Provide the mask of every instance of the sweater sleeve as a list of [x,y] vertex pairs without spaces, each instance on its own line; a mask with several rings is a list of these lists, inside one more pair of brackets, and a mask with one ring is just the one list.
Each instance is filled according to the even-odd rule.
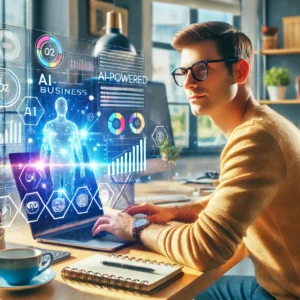
[[200,271],[210,270],[223,264],[233,256],[242,239],[246,234],[247,229],[259,215],[272,201],[286,177],[286,169],[285,160],[279,145],[275,138],[265,130],[252,125],[233,132],[221,156],[221,170],[220,183],[207,205],[199,214],[196,223],[166,227],[158,233],[155,250],[182,264],[187,265]]

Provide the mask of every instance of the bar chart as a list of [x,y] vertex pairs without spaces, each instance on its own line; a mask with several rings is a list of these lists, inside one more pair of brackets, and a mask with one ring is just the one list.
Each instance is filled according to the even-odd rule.
[[[146,171],[146,138],[141,138],[143,139],[139,139],[137,144],[129,146],[127,145],[127,150],[122,152],[121,154],[115,157],[107,167],[107,176],[123,174],[128,174],[136,172],[141,172]],[[124,144],[119,146],[120,147],[124,147]]]
[[0,135],[0,145],[4,145],[2,144],[8,145],[12,145],[21,144],[22,142],[22,127],[21,122],[14,122],[12,119],[11,121],[7,123],[3,123],[1,127],[2,127],[2,129]]

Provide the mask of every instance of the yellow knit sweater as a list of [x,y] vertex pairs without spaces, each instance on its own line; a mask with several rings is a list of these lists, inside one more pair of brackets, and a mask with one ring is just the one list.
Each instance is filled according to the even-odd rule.
[[221,155],[221,168],[220,183],[215,193],[211,195],[202,201],[204,209],[200,212],[196,223],[165,226],[159,234],[153,249],[181,263],[203,271],[215,268],[225,263],[229,258],[233,256],[239,244],[244,241],[256,269],[258,283],[279,300],[294,299],[300,299],[300,131],[291,123],[265,105],[254,107],[245,114],[242,124],[234,129]]

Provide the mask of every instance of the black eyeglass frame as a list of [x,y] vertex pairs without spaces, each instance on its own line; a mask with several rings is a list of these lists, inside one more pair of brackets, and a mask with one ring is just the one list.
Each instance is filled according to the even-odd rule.
[[[225,59],[209,60],[201,60],[194,62],[191,66],[186,68],[182,67],[177,68],[170,74],[172,75],[175,82],[179,87],[183,87],[183,85],[179,85],[177,81],[176,80],[175,75],[185,76],[185,79],[188,73],[188,70],[191,70],[192,75],[195,80],[200,82],[206,80],[206,79],[208,76],[208,67],[207,67],[209,63],[225,62],[229,62],[238,61],[242,59],[240,58],[233,58],[229,59]],[[204,63],[206,67],[206,74],[205,78],[200,80],[196,78],[196,76],[193,71],[192,67],[195,65],[200,63]],[[185,74],[176,74],[176,71],[180,69],[184,69],[185,70]]]

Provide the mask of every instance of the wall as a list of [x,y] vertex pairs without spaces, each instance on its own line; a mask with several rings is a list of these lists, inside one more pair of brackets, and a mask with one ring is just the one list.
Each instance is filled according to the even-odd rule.
[[[283,27],[282,18],[288,16],[295,16],[300,15],[300,0],[266,0],[266,21],[268,26],[275,26],[279,28],[278,40],[279,44],[278,47],[283,49]],[[300,54],[296,54],[292,55],[267,56],[266,62],[267,70],[273,66],[277,66],[287,68],[291,72],[292,76],[292,81],[288,88],[286,96],[287,99],[295,99],[296,92],[295,91],[295,76],[300,75],[300,71],[299,67],[300,63]],[[275,105],[277,106],[272,106],[275,110],[284,115],[300,128],[300,105]]]
[[[116,2],[118,7],[124,8],[128,10],[128,36],[131,41],[137,50],[141,50],[142,48],[142,0],[117,0]],[[90,35],[89,30],[89,0],[78,0],[78,37],[85,39],[97,40],[100,37]],[[112,0],[102,0],[103,2],[112,3]]]

